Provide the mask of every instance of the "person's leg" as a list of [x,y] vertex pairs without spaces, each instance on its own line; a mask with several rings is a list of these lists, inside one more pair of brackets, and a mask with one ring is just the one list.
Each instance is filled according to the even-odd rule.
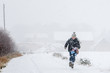
[[71,59],[74,64],[75,61],[75,56],[72,56]]
[[70,62],[71,60],[71,52],[69,52],[69,57],[70,55],[69,60]]
[[69,60],[69,66],[72,67],[72,59],[71,52],[69,52],[69,57],[70,55]]
[[70,51],[69,54],[70,56],[69,61],[71,62],[75,62],[75,53],[73,54],[72,55]]
[[70,67],[73,68],[74,68],[75,56],[71,56],[71,60],[70,65],[71,63]]

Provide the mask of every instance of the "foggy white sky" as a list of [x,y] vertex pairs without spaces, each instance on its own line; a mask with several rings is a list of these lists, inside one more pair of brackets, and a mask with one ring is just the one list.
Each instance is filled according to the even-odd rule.
[[[102,33],[108,38],[110,38],[106,36],[109,36],[110,18],[110,0],[4,0],[4,2],[6,6],[6,26],[7,30],[9,30],[14,39],[18,41],[22,39],[19,38],[21,38],[25,39],[22,37],[33,33],[47,32],[46,33],[58,32],[63,31],[63,32],[70,31],[68,32],[74,31],[83,32],[81,31],[88,32],[92,32],[95,38],[99,37]],[[0,27],[3,27],[2,16],[2,8],[3,0],[0,0]]]

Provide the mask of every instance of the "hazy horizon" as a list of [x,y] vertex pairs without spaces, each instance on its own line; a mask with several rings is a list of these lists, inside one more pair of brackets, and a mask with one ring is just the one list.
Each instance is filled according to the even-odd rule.
[[[56,1],[48,0],[10,0],[4,0],[4,1],[6,8],[6,28],[10,33],[16,42],[20,42],[24,40],[22,39],[25,39],[25,36],[28,37],[27,35],[32,34],[29,36],[33,36],[37,34],[41,33],[41,35],[46,33],[50,34],[49,36],[54,33],[57,32],[74,32],[72,31],[81,32],[91,32],[94,38],[94,40],[101,38],[105,38],[108,41],[110,41],[109,36],[110,28],[109,30],[110,18],[110,11],[109,9],[110,5],[110,1],[108,0],[94,0],[90,1],[86,0],[65,0],[54,0]],[[2,8],[3,0],[0,0],[0,27],[4,28],[3,27],[3,23]]]

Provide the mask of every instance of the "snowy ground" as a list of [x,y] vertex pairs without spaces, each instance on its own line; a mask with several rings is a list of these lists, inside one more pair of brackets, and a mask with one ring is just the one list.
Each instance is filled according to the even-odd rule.
[[[73,69],[69,68],[68,64],[68,60],[62,60],[61,58],[57,58],[52,55],[54,53],[50,52],[52,53],[44,53],[28,54],[18,58],[16,58],[10,61],[5,69],[2,70],[2,73],[74,73],[72,72],[77,73],[82,73],[80,72],[87,73],[110,73],[110,56],[109,58],[110,52],[80,52],[80,53],[77,57],[76,63],[75,64],[75,68]],[[80,65],[77,63],[79,58],[89,58],[91,60],[92,64],[92,66],[86,66]],[[63,53],[63,55],[68,57],[68,52],[61,52],[62,55]]]
[[[22,46],[21,44],[19,48],[22,52],[23,51],[27,52],[26,53],[24,56],[12,59],[7,65],[7,67],[2,70],[2,73],[74,73],[72,72],[77,73],[83,73],[81,72],[86,73],[110,73],[110,52],[90,52],[86,51],[88,52],[82,51],[80,49],[80,51],[79,55],[77,55],[74,69],[71,69],[68,65],[69,62],[67,58],[67,60],[64,60],[60,58],[53,56],[53,53],[59,53],[66,57],[69,57],[69,55],[67,51],[67,48],[66,51],[63,47],[63,44],[55,43],[25,43],[23,44],[22,42]],[[86,58],[90,60],[92,64],[91,66],[87,66],[81,65],[79,63],[79,59],[82,58]],[[23,48],[22,51],[20,48]]]

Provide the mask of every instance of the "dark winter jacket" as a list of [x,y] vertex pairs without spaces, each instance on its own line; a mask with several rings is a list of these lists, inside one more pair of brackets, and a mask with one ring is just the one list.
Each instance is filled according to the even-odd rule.
[[74,47],[78,47],[76,48],[80,49],[80,44],[78,39],[77,38],[73,39],[71,38],[66,42],[65,47],[66,49],[68,45],[68,49],[69,53]]

